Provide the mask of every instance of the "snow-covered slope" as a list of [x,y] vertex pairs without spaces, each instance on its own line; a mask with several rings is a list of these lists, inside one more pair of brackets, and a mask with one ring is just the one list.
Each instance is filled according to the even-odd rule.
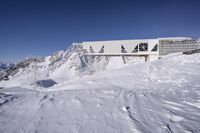
[[37,88],[38,92],[35,92],[29,89],[17,88],[7,88],[0,90],[0,132],[13,133],[35,133],[46,132],[50,133],[61,132],[101,133],[149,133],[196,133],[200,132],[200,58],[200,54],[186,55],[179,53],[166,56],[163,59],[152,62],[124,66],[121,68],[103,71],[69,81],[66,80],[64,83],[55,85],[49,88]]
[[[39,80],[44,80],[49,79],[53,80],[58,83],[68,82],[77,79],[81,77],[99,72],[103,70],[112,69],[118,68],[124,65],[125,65],[122,58],[117,56],[117,60],[109,57],[94,57],[84,56],[85,50],[83,50],[81,46],[76,46],[69,47],[66,51],[62,50],[57,52],[50,56],[38,58],[33,58],[27,59],[24,61],[16,65],[12,68],[6,71],[2,74],[0,74],[0,87],[15,87],[17,86],[29,88],[34,88],[34,83]],[[139,61],[141,59],[135,58],[125,58],[127,64],[132,64]],[[10,79],[5,81],[1,81],[1,79],[5,79],[2,77],[7,77]]]
[[20,63],[20,65],[16,65],[14,69],[11,69],[7,71],[8,76],[9,80],[0,82],[0,86],[7,87],[21,86],[26,87],[31,87],[32,83],[33,85],[36,80],[52,79],[58,82],[75,79],[73,78],[78,77],[80,77],[85,74],[89,74],[90,72],[87,68],[86,64],[85,63],[86,61],[82,54],[84,52],[81,48],[77,47],[72,47],[64,51],[59,51],[55,53],[52,56],[48,56],[43,58],[38,58],[28,59],[23,62]]

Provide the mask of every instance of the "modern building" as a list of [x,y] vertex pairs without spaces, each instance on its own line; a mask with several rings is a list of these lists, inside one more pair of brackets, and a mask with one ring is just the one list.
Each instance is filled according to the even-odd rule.
[[199,41],[188,37],[174,37],[172,38],[165,38],[149,39],[129,40],[123,40],[103,41],[92,41],[86,42],[74,43],[74,45],[80,45],[87,51],[86,55],[91,56],[144,56],[146,61],[150,60],[154,60],[171,53],[179,52],[183,52],[189,50],[197,49],[199,45]]

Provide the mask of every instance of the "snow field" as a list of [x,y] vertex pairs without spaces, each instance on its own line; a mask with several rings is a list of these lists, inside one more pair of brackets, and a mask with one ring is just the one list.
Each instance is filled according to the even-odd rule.
[[12,87],[0,90],[0,132],[13,133],[53,133],[57,132],[62,133],[68,132],[95,133],[141,133],[196,133],[200,132],[200,54],[184,55],[179,53],[167,56],[160,60],[146,63],[142,63],[131,65],[127,65],[117,69],[104,71],[70,80],[65,80],[62,85],[59,83],[49,88],[38,88],[36,93],[29,88]]

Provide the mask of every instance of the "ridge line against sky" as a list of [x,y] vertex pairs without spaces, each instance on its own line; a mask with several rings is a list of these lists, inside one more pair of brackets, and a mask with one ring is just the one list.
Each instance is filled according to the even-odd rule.
[[186,36],[196,38],[200,38],[200,7],[199,9],[200,1],[198,0],[83,0],[16,0],[0,0],[0,62],[17,62],[28,56],[44,56],[49,55],[59,50],[65,49],[74,42],[96,40],[142,39],[149,38],[167,37]]

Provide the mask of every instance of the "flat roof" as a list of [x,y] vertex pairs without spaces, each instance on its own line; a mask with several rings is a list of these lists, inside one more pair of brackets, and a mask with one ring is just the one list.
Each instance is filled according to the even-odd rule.
[[158,38],[158,40],[192,40],[192,38],[190,37],[167,37],[163,38]]
[[90,43],[97,42],[95,43],[106,42],[116,42],[123,41],[121,42],[126,41],[143,41],[158,40],[192,40],[192,38],[190,37],[165,37],[161,38],[157,38],[145,39],[129,39],[125,40],[127,39],[121,40],[105,40],[99,41],[101,40],[95,41],[89,41],[77,42],[73,42],[76,43]]

